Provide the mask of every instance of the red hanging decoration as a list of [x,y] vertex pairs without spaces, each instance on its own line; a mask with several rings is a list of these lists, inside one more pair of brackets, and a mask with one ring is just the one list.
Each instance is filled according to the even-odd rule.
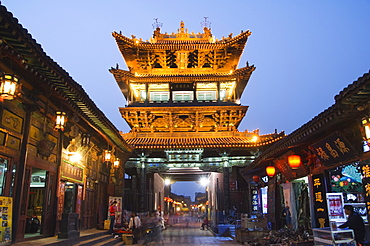
[[300,167],[301,163],[301,157],[298,155],[292,155],[288,156],[288,162],[289,166],[293,169],[296,169]]
[[276,170],[274,166],[270,166],[266,167],[266,172],[269,177],[273,177],[275,174]]

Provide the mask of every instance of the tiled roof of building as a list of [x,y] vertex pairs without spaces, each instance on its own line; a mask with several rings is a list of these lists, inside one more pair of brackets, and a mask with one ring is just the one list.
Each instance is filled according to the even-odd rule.
[[162,149],[175,148],[179,149],[186,148],[242,148],[257,147],[267,145],[275,142],[283,138],[285,135],[283,132],[279,134],[272,134],[259,137],[261,138],[256,142],[252,140],[252,137],[238,136],[217,136],[218,134],[214,132],[214,137],[149,137],[132,137],[127,135],[123,135],[125,139],[133,148],[148,149],[154,148],[157,149]]

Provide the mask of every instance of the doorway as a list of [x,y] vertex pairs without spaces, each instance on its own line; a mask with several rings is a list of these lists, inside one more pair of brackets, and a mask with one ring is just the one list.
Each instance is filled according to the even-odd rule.
[[28,202],[26,224],[25,229],[25,233],[24,237],[26,238],[30,237],[39,236],[42,232],[43,210],[45,195],[46,180],[47,172],[41,169],[33,167],[32,169],[31,176],[29,193]]

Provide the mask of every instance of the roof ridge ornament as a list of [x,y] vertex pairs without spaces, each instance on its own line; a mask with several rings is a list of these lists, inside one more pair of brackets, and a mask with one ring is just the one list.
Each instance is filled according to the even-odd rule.
[[211,29],[211,22],[208,21],[208,18],[210,17],[204,17],[204,21],[202,23],[201,21],[201,26],[204,30],[204,28]]
[[152,24],[154,30],[155,29],[160,29],[163,25],[164,24],[160,22],[159,23],[158,18],[154,18],[155,22],[155,23]]

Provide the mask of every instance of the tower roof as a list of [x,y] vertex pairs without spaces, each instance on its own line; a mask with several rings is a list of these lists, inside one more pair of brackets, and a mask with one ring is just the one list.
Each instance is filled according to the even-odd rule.
[[[176,57],[176,72],[183,74],[205,71],[217,73],[226,73],[236,69],[248,38],[251,34],[250,30],[244,31],[234,37],[230,34],[225,39],[224,37],[220,40],[216,39],[212,34],[210,28],[204,26],[203,33],[189,33],[185,25],[181,20],[180,27],[176,33],[162,33],[159,27],[156,28],[152,37],[148,40],[144,41],[133,35],[131,38],[123,36],[121,33],[113,32],[113,35],[130,71],[134,73],[144,73],[169,72],[168,68],[175,68],[168,62],[172,55]],[[197,57],[197,61],[189,66],[189,62],[192,58],[192,56]]]

